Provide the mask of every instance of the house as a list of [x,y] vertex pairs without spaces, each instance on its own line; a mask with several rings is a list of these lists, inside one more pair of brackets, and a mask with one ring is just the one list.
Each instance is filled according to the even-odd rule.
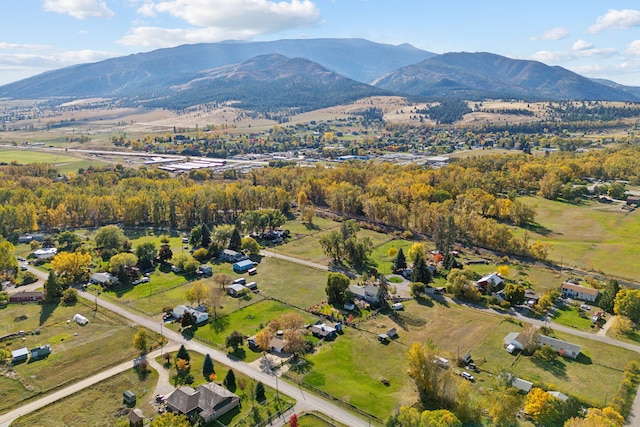
[[143,427],[145,418],[142,412],[139,408],[136,408],[131,411],[128,416],[129,426],[132,427]]
[[53,247],[54,248],[45,248],[39,249],[33,252],[34,255],[39,259],[48,259],[53,257],[56,256],[57,252],[57,248]]
[[511,386],[526,393],[528,393],[531,389],[533,387],[533,383],[514,376],[511,380]]
[[10,295],[9,300],[10,303],[34,302],[38,302],[44,300],[44,292],[40,291],[33,291],[29,292],[23,291]]
[[89,322],[87,318],[79,314],[75,314],[73,318],[73,321],[77,323],[79,325],[83,326],[87,324]]
[[[569,357],[573,359],[577,358],[581,351],[581,347],[578,345],[544,335],[538,335],[538,346],[548,345],[564,357]],[[524,350],[524,347],[519,340],[519,332],[511,332],[504,339],[504,347],[508,352],[512,354],[517,350]]]
[[201,264],[198,269],[198,273],[208,277],[213,275],[213,270],[212,266],[204,264]]
[[172,311],[172,316],[177,319],[180,320],[187,312],[191,314],[195,320],[195,324],[201,324],[207,322],[209,318],[209,314],[205,311],[205,312],[187,306],[181,305],[177,305],[179,306],[174,307]]
[[525,291],[525,304],[526,304],[531,307],[535,306],[538,302],[541,297],[541,296],[537,294],[532,290],[528,289],[526,290]]
[[33,233],[31,234],[24,234],[19,236],[18,241],[20,243],[29,243],[33,240],[40,242],[44,241],[44,234],[42,233]]
[[107,287],[118,282],[117,277],[107,272],[98,272],[100,273],[95,273],[90,276],[90,283],[100,285],[104,287]]
[[361,299],[366,301],[370,304],[374,305],[378,303],[378,292],[379,286],[373,283],[369,283],[364,286],[352,285],[349,286],[349,291],[353,293],[356,298]]
[[494,272],[490,274],[483,277],[476,282],[477,287],[481,290],[485,294],[490,286],[493,291],[497,291],[501,289],[504,285],[504,279],[498,274]]
[[[273,336],[270,341],[269,345],[270,345],[269,351],[274,352],[281,353],[285,353],[285,347],[287,343],[284,339],[278,336]],[[255,340],[256,336],[255,335],[248,338],[247,342],[250,347],[256,348],[257,344]]]
[[563,393],[559,391],[547,391],[547,393],[555,397],[560,400],[560,401],[565,402],[569,399],[569,397]]
[[29,355],[29,350],[25,347],[12,351],[12,364],[15,364],[23,362],[27,360]]
[[315,336],[321,338],[335,338],[337,335],[337,329],[333,327],[327,325],[323,323],[319,323],[321,324],[316,324],[311,326],[311,333]]
[[227,291],[230,296],[236,297],[242,294],[245,290],[246,289],[244,285],[238,283],[236,284],[232,284],[227,287]]
[[123,394],[123,402],[127,405],[134,405],[136,402],[136,394],[129,390],[126,390]]
[[235,273],[241,274],[247,272],[254,267],[252,261],[248,259],[244,259],[244,260],[237,262],[233,264],[233,269]]
[[248,259],[248,257],[244,254],[243,253],[228,249],[223,249],[219,257],[221,261],[225,262],[234,263]]
[[42,358],[46,358],[50,353],[51,355],[51,348],[49,344],[47,344],[30,350],[30,357],[31,361],[34,361]]
[[185,415],[191,418],[198,417],[205,423],[215,420],[226,413],[240,405],[240,398],[236,395],[228,390],[212,382],[201,385],[196,389],[187,386],[179,387],[167,397],[166,401],[167,409],[173,412],[177,412]]
[[597,289],[589,288],[583,286],[568,282],[564,282],[561,287],[561,292],[563,297],[566,298],[576,299],[589,302],[595,302],[600,292]]

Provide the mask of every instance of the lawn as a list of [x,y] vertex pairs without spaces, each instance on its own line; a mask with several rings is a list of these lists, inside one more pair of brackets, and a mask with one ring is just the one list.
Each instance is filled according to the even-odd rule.
[[[119,318],[109,312],[100,311],[96,312],[89,306],[79,302],[74,306],[68,307],[64,306],[28,304],[24,305],[10,305],[0,311],[0,335],[23,330],[28,332],[39,329],[40,333],[36,335],[25,334],[24,339],[5,340],[0,345],[9,350],[25,347],[30,348],[45,344],[50,344],[53,352],[48,358],[28,363],[21,363],[13,367],[27,391],[20,391],[18,380],[1,380],[7,384],[0,388],[0,411],[4,412],[16,406],[26,398],[48,392],[104,370],[105,368],[135,357],[137,353],[132,344],[136,330]],[[80,326],[70,320],[77,312],[90,319],[86,326]]]
[[514,356],[503,350],[503,339],[508,333],[520,331],[520,325],[504,321],[491,330],[486,337],[472,352],[473,357],[479,364],[480,369],[495,374],[503,370],[509,371],[526,380],[532,381],[536,385],[548,390],[557,390],[580,399],[589,406],[603,407],[607,399],[613,397],[623,379],[623,371],[627,363],[632,360],[640,360],[637,354],[632,351],[556,332],[555,337],[582,346],[582,353],[577,360],[566,358],[559,358],[555,365],[537,364],[532,357],[520,355]]
[[51,404],[28,415],[19,418],[11,424],[12,427],[35,426],[49,427],[68,426],[97,426],[111,427],[126,419],[131,408],[123,404],[122,392],[129,389],[137,395],[137,401],[135,407],[140,408],[146,417],[154,417],[155,409],[152,403],[155,397],[153,391],[158,379],[158,374],[155,370],[144,378],[140,378],[135,371],[131,369],[87,388],[68,397]]
[[592,307],[591,311],[585,311],[569,305],[565,305],[556,309],[551,318],[553,322],[580,330],[587,331],[596,331],[598,330],[591,327],[591,319],[592,313],[600,310],[596,307]]
[[[225,338],[234,330],[240,331],[243,335],[248,336],[254,335],[265,326],[274,318],[282,314],[293,310],[291,307],[275,301],[269,300],[262,300],[250,305],[249,305],[200,327],[195,331],[194,338],[203,342],[215,345],[220,348],[224,348],[225,342]],[[253,351],[245,345],[237,352],[234,355],[248,362],[255,360],[261,356],[261,353]],[[298,312],[304,316],[306,322],[310,323],[318,319],[308,313]]]
[[[398,249],[402,248],[406,258],[408,256],[408,252],[411,246],[414,242],[402,239],[391,239],[373,248],[371,258],[378,271],[382,274],[392,274],[392,264],[395,258],[395,255],[391,256],[388,255],[388,251],[392,248]],[[410,259],[406,263],[411,264]]]
[[[547,200],[539,197],[527,197],[521,199],[525,204],[536,205],[536,221],[539,227],[534,230],[529,230],[530,241],[540,240],[553,245],[548,257],[555,262],[588,270],[602,271],[608,274],[634,280],[640,280],[640,274],[635,266],[636,261],[640,253],[640,244],[637,239],[640,229],[640,213],[636,211],[630,213],[609,205],[604,205],[593,202],[585,202],[579,205]],[[611,260],[616,260],[615,264],[611,265]]]
[[46,152],[26,150],[0,150],[0,162],[10,163],[15,162],[21,164],[36,163],[46,163],[56,168],[62,173],[76,172],[81,168],[87,168],[90,166],[99,166],[106,163],[95,160],[88,160],[81,158],[60,154],[56,152]]
[[[482,340],[487,330],[491,330],[501,319],[497,316],[491,316],[460,306],[447,306],[428,302],[425,306],[413,301],[409,301],[395,319],[386,314],[380,314],[360,324],[361,330],[349,328],[334,341],[323,343],[316,353],[307,357],[312,370],[298,379],[293,373],[289,374],[295,380],[300,380],[381,419],[385,419],[397,405],[412,405],[416,398],[412,383],[406,376],[404,371],[406,351],[413,342],[423,343],[429,338],[443,350],[442,355],[450,357],[459,353],[464,354]],[[378,342],[377,334],[385,332],[392,327],[398,328],[399,338],[385,345]],[[387,387],[381,381],[384,377],[391,382]]]

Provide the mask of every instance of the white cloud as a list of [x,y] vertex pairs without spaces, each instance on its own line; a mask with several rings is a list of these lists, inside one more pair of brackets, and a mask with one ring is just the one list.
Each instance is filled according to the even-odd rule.
[[183,20],[193,28],[175,28],[171,29],[148,26],[135,27],[118,42],[122,44],[149,47],[167,47],[185,43],[208,42],[232,39],[247,39],[258,35],[275,33],[294,28],[307,27],[317,23],[320,16],[319,10],[311,0],[289,0],[285,1],[257,0],[170,0],[157,2],[145,1],[138,9],[138,14],[147,17],[154,17],[160,14],[166,14]]
[[627,54],[633,56],[640,56],[640,40],[636,40],[632,42],[631,42],[628,47],[626,51]]
[[531,40],[560,40],[565,38],[569,36],[569,33],[567,29],[562,27],[558,27],[546,31],[540,36],[531,37]]
[[114,14],[108,7],[104,1],[94,0],[44,0],[43,7],[45,11],[55,12],[61,14],[67,14],[78,19],[84,19],[88,17],[110,18],[114,16]]
[[530,56],[529,59],[531,59],[546,63],[556,64],[561,62],[565,62],[581,58],[596,57],[608,58],[616,54],[618,50],[614,48],[585,48],[581,50],[559,51],[539,51]]
[[594,45],[582,39],[575,42],[572,48],[575,51],[582,51],[590,49],[592,49]]
[[0,42],[0,49],[9,50],[39,50],[48,49],[51,47],[46,45],[28,44],[16,44],[12,43]]
[[595,24],[588,28],[588,33],[597,33],[611,29],[627,29],[640,26],[640,11],[629,9],[619,10],[611,9],[604,15],[598,17]]

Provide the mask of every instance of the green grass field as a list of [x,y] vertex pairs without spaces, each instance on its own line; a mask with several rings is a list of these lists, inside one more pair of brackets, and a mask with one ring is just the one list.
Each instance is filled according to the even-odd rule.
[[[0,391],[0,411],[5,412],[26,399],[69,384],[99,372],[105,368],[135,357],[137,353],[133,346],[133,337],[136,331],[130,325],[109,312],[94,311],[92,307],[79,303],[71,307],[48,305],[41,306],[36,304],[16,305],[12,304],[0,310],[0,335],[22,330],[27,331],[40,329],[40,335],[25,335],[23,339],[14,339],[3,341],[0,346],[9,350],[25,347],[30,348],[45,344],[51,344],[52,353],[48,358],[32,362],[15,365],[13,369],[19,376],[25,387],[21,386],[18,380],[10,380],[2,376]],[[89,319],[89,323],[83,327],[70,320],[76,313],[80,313]]]
[[601,271],[607,274],[633,280],[640,280],[640,274],[635,266],[636,261],[640,255],[640,244],[637,237],[640,232],[640,212],[623,211],[610,205],[604,205],[594,202],[587,202],[577,205],[548,200],[538,197],[526,197],[521,200],[527,204],[536,206],[536,221],[539,226],[537,230],[529,231],[531,241],[539,240],[553,244],[548,257],[555,262],[567,266],[575,266],[586,270]]
[[581,346],[582,353],[577,360],[560,357],[554,365],[538,364],[532,357],[520,355],[514,356],[503,350],[503,339],[508,333],[520,331],[520,326],[504,321],[489,331],[487,336],[471,353],[481,370],[496,374],[503,370],[508,371],[547,390],[558,390],[582,400],[586,405],[601,407],[605,405],[605,399],[613,397],[623,378],[623,369],[630,360],[640,360],[635,352],[572,336],[555,332],[556,337]]
[[24,150],[0,150],[0,162],[10,163],[15,162],[20,164],[37,163],[47,163],[58,169],[62,173],[76,172],[81,168],[87,168],[90,166],[99,166],[106,163],[96,160],[86,160],[81,158],[60,154],[56,152],[47,152]]

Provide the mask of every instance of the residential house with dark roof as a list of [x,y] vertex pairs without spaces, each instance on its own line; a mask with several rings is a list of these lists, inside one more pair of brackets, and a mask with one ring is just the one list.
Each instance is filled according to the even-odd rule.
[[191,418],[196,417],[200,418],[206,423],[216,419],[240,405],[240,398],[236,395],[228,390],[214,383],[207,383],[200,386],[196,389],[186,386],[180,387],[167,396],[166,403],[168,410],[186,415]]

